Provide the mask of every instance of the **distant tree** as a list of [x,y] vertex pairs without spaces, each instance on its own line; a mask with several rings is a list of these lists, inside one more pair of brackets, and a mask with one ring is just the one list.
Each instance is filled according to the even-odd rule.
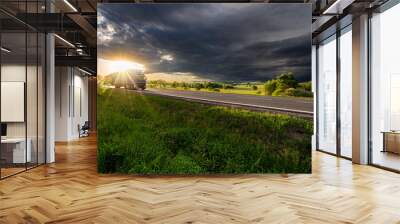
[[231,84],[223,84],[223,89],[234,89],[234,86]]
[[298,83],[294,76],[292,72],[285,72],[276,76],[275,79],[269,80],[264,84],[265,91],[266,95],[278,96],[283,95],[285,94],[285,90],[289,88],[296,88],[298,85]]
[[204,87],[203,83],[194,83],[193,86],[193,88],[197,89],[195,90],[199,90],[203,88],[204,88]]
[[158,87],[157,86],[161,88],[166,87],[166,86],[168,83],[164,80],[153,80],[155,81],[151,81],[151,83],[154,87]]
[[253,85],[252,88],[253,90],[257,90],[259,88],[255,85]]
[[275,79],[279,81],[279,84],[280,82],[282,86],[288,86],[290,88],[296,88],[298,84],[298,83],[294,76],[292,72],[284,72],[276,77]]
[[214,89],[221,88],[224,86],[220,83],[214,82],[208,82],[205,84],[205,88],[210,89]]

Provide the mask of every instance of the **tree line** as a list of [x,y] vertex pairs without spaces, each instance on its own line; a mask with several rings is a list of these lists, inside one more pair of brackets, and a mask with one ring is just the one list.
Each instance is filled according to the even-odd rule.
[[239,89],[238,85],[246,86],[252,90],[257,91],[257,95],[262,93],[260,86],[264,86],[264,94],[271,96],[291,96],[308,97],[312,97],[313,95],[311,87],[311,81],[307,82],[298,82],[292,72],[285,72],[278,75],[273,79],[267,81],[263,83],[261,82],[256,84],[251,82],[237,84],[233,83],[215,82],[178,82],[176,81],[172,82],[168,82],[164,80],[153,80],[148,82],[149,87],[162,88],[174,88],[193,89],[200,90],[202,89],[214,91],[220,91],[220,89]]
[[275,77],[275,79],[269,80],[264,84],[265,91],[266,95],[277,96],[292,96],[311,97],[313,96],[311,86],[311,81],[301,83],[296,80],[292,72],[285,72]]

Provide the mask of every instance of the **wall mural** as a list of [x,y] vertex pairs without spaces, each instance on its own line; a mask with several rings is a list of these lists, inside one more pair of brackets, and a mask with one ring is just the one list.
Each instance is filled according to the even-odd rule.
[[307,4],[210,3],[172,4],[105,4],[98,5],[98,171],[102,173],[163,174],[310,173],[311,169],[311,147],[313,102],[311,88],[311,7]]

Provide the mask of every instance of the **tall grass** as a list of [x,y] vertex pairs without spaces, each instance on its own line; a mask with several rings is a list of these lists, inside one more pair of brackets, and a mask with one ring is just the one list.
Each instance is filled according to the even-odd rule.
[[219,173],[309,173],[311,169],[311,146],[312,122],[301,118],[215,106],[206,105],[158,96],[143,95],[121,89],[109,89],[99,92],[98,101],[98,171],[102,173],[114,172],[148,174],[196,174]]

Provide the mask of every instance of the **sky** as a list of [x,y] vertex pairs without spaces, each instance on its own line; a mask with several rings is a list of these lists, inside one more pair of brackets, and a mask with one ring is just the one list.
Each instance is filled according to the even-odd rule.
[[105,75],[111,70],[118,70],[120,66],[111,61],[122,60],[144,67],[146,76],[156,79],[195,81],[207,80],[216,81],[248,82],[255,81],[266,81],[283,72],[293,72],[298,81],[307,81],[311,79],[311,9],[309,4],[273,4],[251,3],[215,3],[169,4],[99,4],[98,11],[98,70],[100,75]]

